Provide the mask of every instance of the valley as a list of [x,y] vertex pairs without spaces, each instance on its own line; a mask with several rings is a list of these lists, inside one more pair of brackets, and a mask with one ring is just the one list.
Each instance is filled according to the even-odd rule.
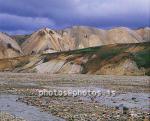
[[[16,96],[15,102],[12,102],[18,105],[22,105],[33,106],[37,108],[42,111],[41,116],[39,119],[45,116],[45,119],[41,120],[51,121],[46,119],[46,115],[53,115],[54,119],[51,118],[52,121],[58,120],[59,121],[63,120],[72,121],[77,121],[86,120],[90,119],[92,121],[99,120],[103,121],[108,120],[117,121],[115,120],[121,121],[126,120],[147,121],[149,116],[149,92],[150,92],[149,88],[150,78],[147,76],[128,76],[94,75],[76,75],[70,74],[72,75],[65,74],[59,75],[61,74],[46,74],[16,73],[0,73],[0,87],[1,97],[0,101],[9,99],[10,96],[12,101],[12,97]],[[99,97],[79,96],[38,96],[40,90],[84,90],[82,91],[91,90],[100,90],[102,94],[108,93],[106,92],[110,91],[115,91],[115,95],[104,95]],[[11,108],[6,109],[12,114],[17,116],[26,118],[26,120],[30,118],[28,115],[27,119],[26,107],[22,113],[12,112],[10,110]],[[4,107],[8,105],[11,107],[13,106],[6,101],[2,103]],[[29,121],[35,121],[36,117],[32,116],[34,112],[30,115],[33,117]],[[121,105],[126,109],[128,110],[122,110]],[[48,112],[50,114],[44,114],[44,112]],[[33,111],[38,109],[32,108]],[[61,117],[59,118],[55,117]]]
[[106,30],[96,28],[81,26],[75,26],[61,30],[54,30],[47,28],[40,29],[27,35],[9,35],[6,33],[0,33],[0,119],[10,121],[149,121],[150,115],[149,113],[150,109],[150,95],[149,97],[150,90],[149,86],[150,82],[150,31],[149,27],[142,28],[134,30],[126,27],[118,27]]

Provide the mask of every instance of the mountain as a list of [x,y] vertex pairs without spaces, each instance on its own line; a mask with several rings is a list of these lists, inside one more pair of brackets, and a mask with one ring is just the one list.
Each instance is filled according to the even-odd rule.
[[61,30],[59,30],[55,31],[47,28],[41,29],[35,32],[25,40],[21,46],[24,53],[27,54],[35,54],[44,52],[46,53],[50,53],[62,51],[72,50],[85,48],[97,46],[113,44],[120,43],[135,43],[150,42],[150,29],[148,28],[140,29],[136,30],[132,30],[128,28],[122,27],[120,27],[108,30],[104,30],[90,27],[80,26],[73,26],[73,27]]
[[108,30],[104,30],[90,27],[80,26],[74,26],[74,27],[66,29],[59,31],[59,32],[63,37],[67,37],[70,40],[74,42],[75,42],[75,49],[79,49],[84,48],[96,46],[105,45],[119,43],[138,43],[143,42],[150,41],[150,30],[149,28],[145,28],[144,31],[144,35],[139,32],[138,31],[140,30],[135,31],[128,28],[122,27],[115,28]]
[[74,48],[71,46],[73,46],[71,42],[70,44],[70,41],[66,39],[64,40],[59,34],[52,30],[47,28],[43,28],[45,29],[41,29],[35,32],[28,38],[27,39],[21,46],[24,53],[27,54],[34,54],[39,53],[44,51],[47,52],[52,52],[68,50],[71,48]]
[[53,53],[49,54],[41,54],[25,56],[8,59],[4,59],[0,60],[0,71],[23,72],[43,73],[58,74],[90,74],[112,75],[150,75],[150,46],[150,42],[145,42],[147,43],[141,43],[119,44],[113,44],[100,46],[70,51]]
[[17,43],[17,42],[7,35],[3,33],[0,32],[0,59],[7,58],[15,57],[18,56],[22,55],[22,53],[21,49]]

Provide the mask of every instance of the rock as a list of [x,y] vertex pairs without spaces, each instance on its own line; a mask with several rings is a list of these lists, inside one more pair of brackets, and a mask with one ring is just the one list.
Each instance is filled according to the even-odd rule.
[[129,110],[129,108],[125,107],[123,107],[123,114],[128,114]]

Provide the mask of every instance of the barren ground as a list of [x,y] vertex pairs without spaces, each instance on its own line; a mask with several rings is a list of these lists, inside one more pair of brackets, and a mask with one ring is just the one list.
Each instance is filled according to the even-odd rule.
[[[115,120],[124,121],[132,120],[139,121],[149,121],[148,116],[149,118],[149,94],[150,90],[149,86],[150,82],[150,77],[146,76],[115,76],[107,75],[109,76],[97,75],[62,75],[58,74],[53,75],[47,74],[10,73],[0,73],[0,91],[2,95],[14,95],[14,94],[18,96],[17,102],[22,102],[28,105],[33,106],[39,108],[43,112],[47,112],[53,115],[69,121],[88,121],[86,120],[93,121],[117,121]],[[114,97],[95,98],[95,99],[87,97],[40,97],[35,94],[37,94],[36,90],[47,89],[68,89],[66,88],[77,89],[104,89],[115,90],[118,95]],[[122,103],[127,109],[127,113],[125,114],[117,107]],[[4,112],[0,114],[5,114]]]

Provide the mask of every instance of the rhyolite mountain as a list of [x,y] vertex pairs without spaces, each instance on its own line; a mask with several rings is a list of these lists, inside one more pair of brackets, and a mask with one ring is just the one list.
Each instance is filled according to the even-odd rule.
[[55,52],[72,50],[85,48],[97,46],[113,44],[120,43],[137,43],[146,42],[150,41],[150,29],[148,28],[140,29],[136,30],[132,30],[128,28],[122,27],[120,27],[108,30],[104,30],[90,27],[80,26],[73,26],[73,27],[62,30],[59,30],[55,31],[47,28],[41,29],[35,32],[29,36],[30,37],[26,39],[21,46],[24,53],[27,54],[35,54],[45,52],[50,53]]
[[0,32],[0,59],[7,58],[15,57],[19,56],[23,54],[21,49],[17,42],[7,35],[7,34]]
[[73,42],[75,42],[75,49],[87,48],[90,47],[104,45],[120,43],[138,43],[143,42],[150,41],[150,29],[148,28],[146,28],[138,30],[132,30],[128,28],[123,27],[119,27],[107,30],[105,30],[94,28],[82,26],[73,26],[75,27],[65,29],[60,31],[58,31],[63,37],[68,39]]
[[49,28],[46,28],[39,30],[35,32],[28,38],[27,39],[21,46],[24,53],[27,54],[34,54],[41,53],[45,51],[50,53],[53,52],[59,51],[63,51],[71,49],[73,49],[72,45],[74,44],[69,41],[70,40],[64,39],[60,36],[62,35],[60,35],[53,30],[47,29]]
[[120,43],[135,43],[150,42],[150,28],[143,28],[135,30],[132,30],[128,28],[123,27],[119,27],[107,30],[104,30],[96,28],[81,26],[73,26],[73,27],[55,31],[47,28],[41,29],[35,32],[28,36],[27,35],[22,37],[23,39],[23,41],[18,41],[18,38],[22,38],[17,36],[16,37],[16,41],[18,42],[22,42],[21,47],[24,53],[28,55],[29,54],[35,54],[44,52],[48,53],[52,53],[57,51],[66,51],[71,50],[80,49],[97,46],[113,44]]

